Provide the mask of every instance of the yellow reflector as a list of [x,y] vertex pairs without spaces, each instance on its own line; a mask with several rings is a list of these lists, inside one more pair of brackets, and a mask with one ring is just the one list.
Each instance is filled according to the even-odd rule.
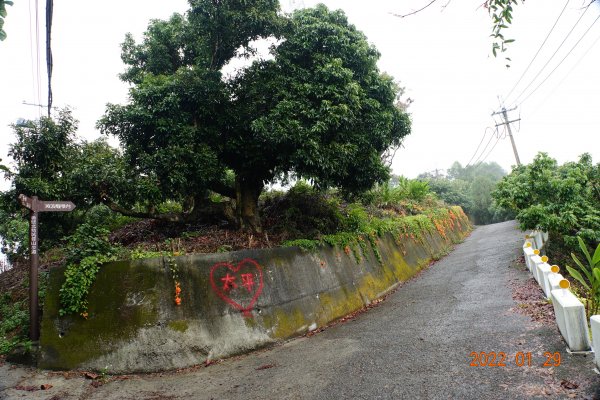
[[525,245],[525,247],[528,247],[526,248],[531,247],[531,243],[529,242],[528,241]]
[[559,284],[560,288],[564,289],[568,289],[570,286],[570,282],[568,280],[564,279],[559,282]]
[[552,265],[551,267],[551,271],[554,273],[558,273],[560,270],[559,266],[557,265]]
[[542,262],[546,263],[548,261],[548,257],[546,256],[542,256],[541,258]]
[[533,251],[535,255],[539,255],[540,254],[540,250],[538,249],[534,249],[534,251]]

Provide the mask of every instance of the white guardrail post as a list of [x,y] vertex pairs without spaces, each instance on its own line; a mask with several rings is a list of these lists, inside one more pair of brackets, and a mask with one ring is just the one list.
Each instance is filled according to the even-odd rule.
[[560,281],[560,289],[553,290],[551,294],[552,296],[556,320],[560,331],[571,351],[589,351],[591,348],[584,305],[579,300],[568,288],[569,284],[567,280]]
[[593,315],[590,319],[590,325],[592,333],[592,339],[593,343],[592,343],[595,354],[595,363],[597,368],[600,369],[600,315]]

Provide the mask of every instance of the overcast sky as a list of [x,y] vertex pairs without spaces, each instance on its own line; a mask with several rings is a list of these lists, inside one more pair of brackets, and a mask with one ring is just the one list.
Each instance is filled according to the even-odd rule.
[[[488,144],[485,161],[496,161],[507,170],[516,162],[508,138],[491,138],[491,128],[482,140],[485,130],[502,121],[498,115],[495,120],[490,115],[499,109],[499,97],[504,99],[524,72],[565,5],[564,0],[529,0],[515,11],[513,27],[506,31],[506,36],[517,40],[509,46],[512,68],[505,68],[502,58],[496,59],[491,56],[491,23],[486,11],[479,7],[483,0],[450,0],[440,0],[418,14],[404,18],[395,17],[390,13],[405,14],[427,5],[429,0],[388,1],[384,0],[324,0],[327,7],[344,9],[351,23],[356,25],[381,52],[380,69],[394,76],[407,90],[407,96],[414,100],[409,110],[413,120],[412,133],[397,154],[393,165],[394,173],[414,178],[421,172],[447,168],[456,160],[466,165],[472,158],[478,145],[482,142],[479,152]],[[582,152],[591,152],[595,162],[600,162],[600,73],[600,45],[594,45],[600,37],[600,23],[591,26],[600,15],[600,5],[593,4],[537,80],[532,81],[583,13],[583,0],[571,0],[540,53],[506,102],[506,108],[511,108],[521,92],[519,108],[509,114],[510,119],[522,119],[511,126],[522,162],[529,163],[538,151],[545,151],[561,162],[575,160]],[[100,135],[93,127],[105,110],[105,103],[124,103],[127,98],[127,86],[116,77],[124,68],[120,58],[120,44],[128,31],[140,38],[151,18],[166,18],[174,12],[185,12],[187,1],[128,0],[93,2],[77,0],[55,0],[54,5],[54,21],[52,43],[54,58],[53,90],[55,107],[71,106],[80,122],[80,136],[90,140]],[[0,116],[0,157],[6,161],[7,145],[14,139],[9,124],[20,118],[37,118],[45,110],[22,103],[46,103],[44,11],[40,0],[40,79],[37,83],[35,0],[18,0],[8,11],[5,27],[9,38],[0,44],[1,77]],[[562,60],[590,26],[588,33],[533,95],[527,96]],[[304,6],[312,6],[319,1],[304,0]],[[289,7],[291,0],[286,0],[283,7]]]

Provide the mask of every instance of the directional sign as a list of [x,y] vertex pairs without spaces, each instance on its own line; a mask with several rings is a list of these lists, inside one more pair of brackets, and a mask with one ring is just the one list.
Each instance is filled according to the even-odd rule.
[[30,198],[22,194],[18,196],[22,205],[32,211],[37,212],[70,212],[76,207],[75,204],[70,201],[46,201],[38,200],[36,196]]
[[19,200],[23,206],[31,210],[33,210],[33,204],[32,199],[22,194],[20,195],[19,196]]
[[38,231],[39,221],[38,212],[68,212],[73,210],[75,206],[71,201],[45,201],[39,200],[36,196],[28,197],[22,194],[18,197],[21,204],[25,207],[30,210],[30,277],[30,291],[29,295],[30,323],[30,340],[35,341],[39,340],[38,297],[38,277],[39,255]]
[[40,201],[38,204],[38,210],[36,211],[43,212],[51,211],[54,212],[67,212],[71,211],[75,208],[75,204],[70,201]]

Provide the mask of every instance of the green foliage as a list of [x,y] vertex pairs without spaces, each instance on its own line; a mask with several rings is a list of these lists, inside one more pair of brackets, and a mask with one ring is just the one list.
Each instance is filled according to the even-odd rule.
[[579,247],[585,256],[587,262],[587,266],[582,263],[575,254],[571,253],[571,257],[579,269],[573,268],[567,265],[566,268],[570,275],[580,283],[584,288],[586,292],[586,315],[588,320],[592,315],[596,315],[600,309],[600,244],[597,246],[593,256],[591,256],[584,241],[579,237],[577,237]]
[[[518,4],[518,0],[486,0],[483,5],[487,8],[492,19],[493,24],[491,37],[493,38],[492,50],[493,56],[497,58],[498,52],[503,53],[507,50],[506,45],[515,41],[512,39],[506,39],[502,32],[507,29],[512,22],[514,6]],[[510,58],[504,57],[507,62],[506,66],[510,67]]]
[[60,315],[65,315],[69,313],[77,313],[82,314],[87,311],[87,303],[86,296],[94,281],[101,264],[110,261],[116,260],[118,251],[108,240],[109,231],[103,224],[111,212],[106,206],[99,206],[90,210],[84,223],[78,226],[74,234],[68,238],[67,261],[67,267],[64,274],[66,279],[60,290],[60,300],[61,306]]
[[345,215],[342,222],[342,230],[348,232],[366,232],[369,222],[369,216],[363,206],[355,203],[347,206],[345,210]]
[[291,240],[283,242],[282,245],[284,247],[298,247],[306,251],[315,252],[318,248],[320,243],[318,240],[304,239],[294,239],[296,240]]
[[0,41],[2,41],[6,39],[7,35],[3,28],[5,22],[5,18],[7,15],[6,5],[12,6],[13,5],[13,1],[9,0],[0,0]]
[[502,180],[493,194],[499,206],[515,211],[523,230],[538,229],[549,232],[551,239],[551,248],[567,248],[567,253],[578,249],[578,236],[591,246],[595,246],[600,240],[600,164],[593,165],[590,154],[583,154],[577,162],[569,162],[560,166],[545,153],[539,153],[531,164],[515,168],[512,173]]
[[87,312],[88,303],[86,297],[93,283],[102,263],[113,261],[117,258],[113,256],[93,255],[84,258],[77,264],[69,264],[65,272],[65,281],[60,290],[60,298],[61,308],[59,312],[61,316],[71,313],[79,314],[83,314]]
[[277,234],[284,233],[290,238],[312,238],[324,234],[329,234],[340,230],[343,217],[339,209],[339,199],[332,195],[318,191],[303,181],[299,181],[286,193],[279,193],[275,192],[267,193],[262,197],[264,225],[272,232]]
[[487,224],[509,220],[514,218],[514,214],[499,207],[495,202],[491,194],[497,183],[506,173],[498,164],[494,162],[464,167],[456,161],[447,171],[446,175],[426,173],[418,176],[422,179],[427,179],[431,190],[441,199],[448,204],[460,205],[475,224]]
[[[289,175],[310,179],[318,188],[337,187],[349,193],[360,192],[388,179],[389,171],[380,158],[389,146],[398,146],[410,130],[410,118],[396,103],[399,88],[392,78],[380,73],[377,68],[378,52],[356,28],[348,22],[342,11],[329,11],[324,5],[286,15],[278,14],[278,1],[260,0],[251,2],[194,0],[186,15],[175,14],[168,21],[152,21],[141,44],[137,44],[129,34],[123,45],[122,57],[128,68],[121,78],[132,84],[129,105],[108,105],[106,114],[98,123],[100,130],[119,137],[124,149],[124,157],[137,173],[133,180],[146,180],[153,195],[144,197],[149,204],[190,196],[201,197],[211,191],[236,201],[238,223],[257,225],[257,202],[264,184]],[[256,61],[229,80],[222,76],[222,67],[236,57],[253,53],[252,40],[272,37],[281,39],[271,49],[272,59]],[[234,180],[228,179],[228,172],[233,172]]]
[[382,208],[394,208],[410,201],[419,202],[424,201],[427,197],[432,195],[432,192],[427,181],[417,179],[413,180],[400,176],[395,176],[387,182],[381,185],[377,185],[372,189],[362,194],[360,197],[362,204],[371,205]]
[[9,210],[14,207],[7,206],[7,207],[2,206],[2,199],[0,199],[0,240],[2,253],[6,254],[9,260],[13,261],[18,257],[27,254],[29,249],[29,221],[19,212],[10,212]]
[[0,355],[7,354],[19,344],[27,343],[27,334],[29,327],[29,314],[27,310],[27,301],[22,301],[14,302],[9,293],[5,293],[0,296]]
[[166,251],[150,251],[145,249],[141,247],[137,247],[131,251],[130,255],[130,259],[133,260],[151,258],[157,258],[162,257],[166,255]]

